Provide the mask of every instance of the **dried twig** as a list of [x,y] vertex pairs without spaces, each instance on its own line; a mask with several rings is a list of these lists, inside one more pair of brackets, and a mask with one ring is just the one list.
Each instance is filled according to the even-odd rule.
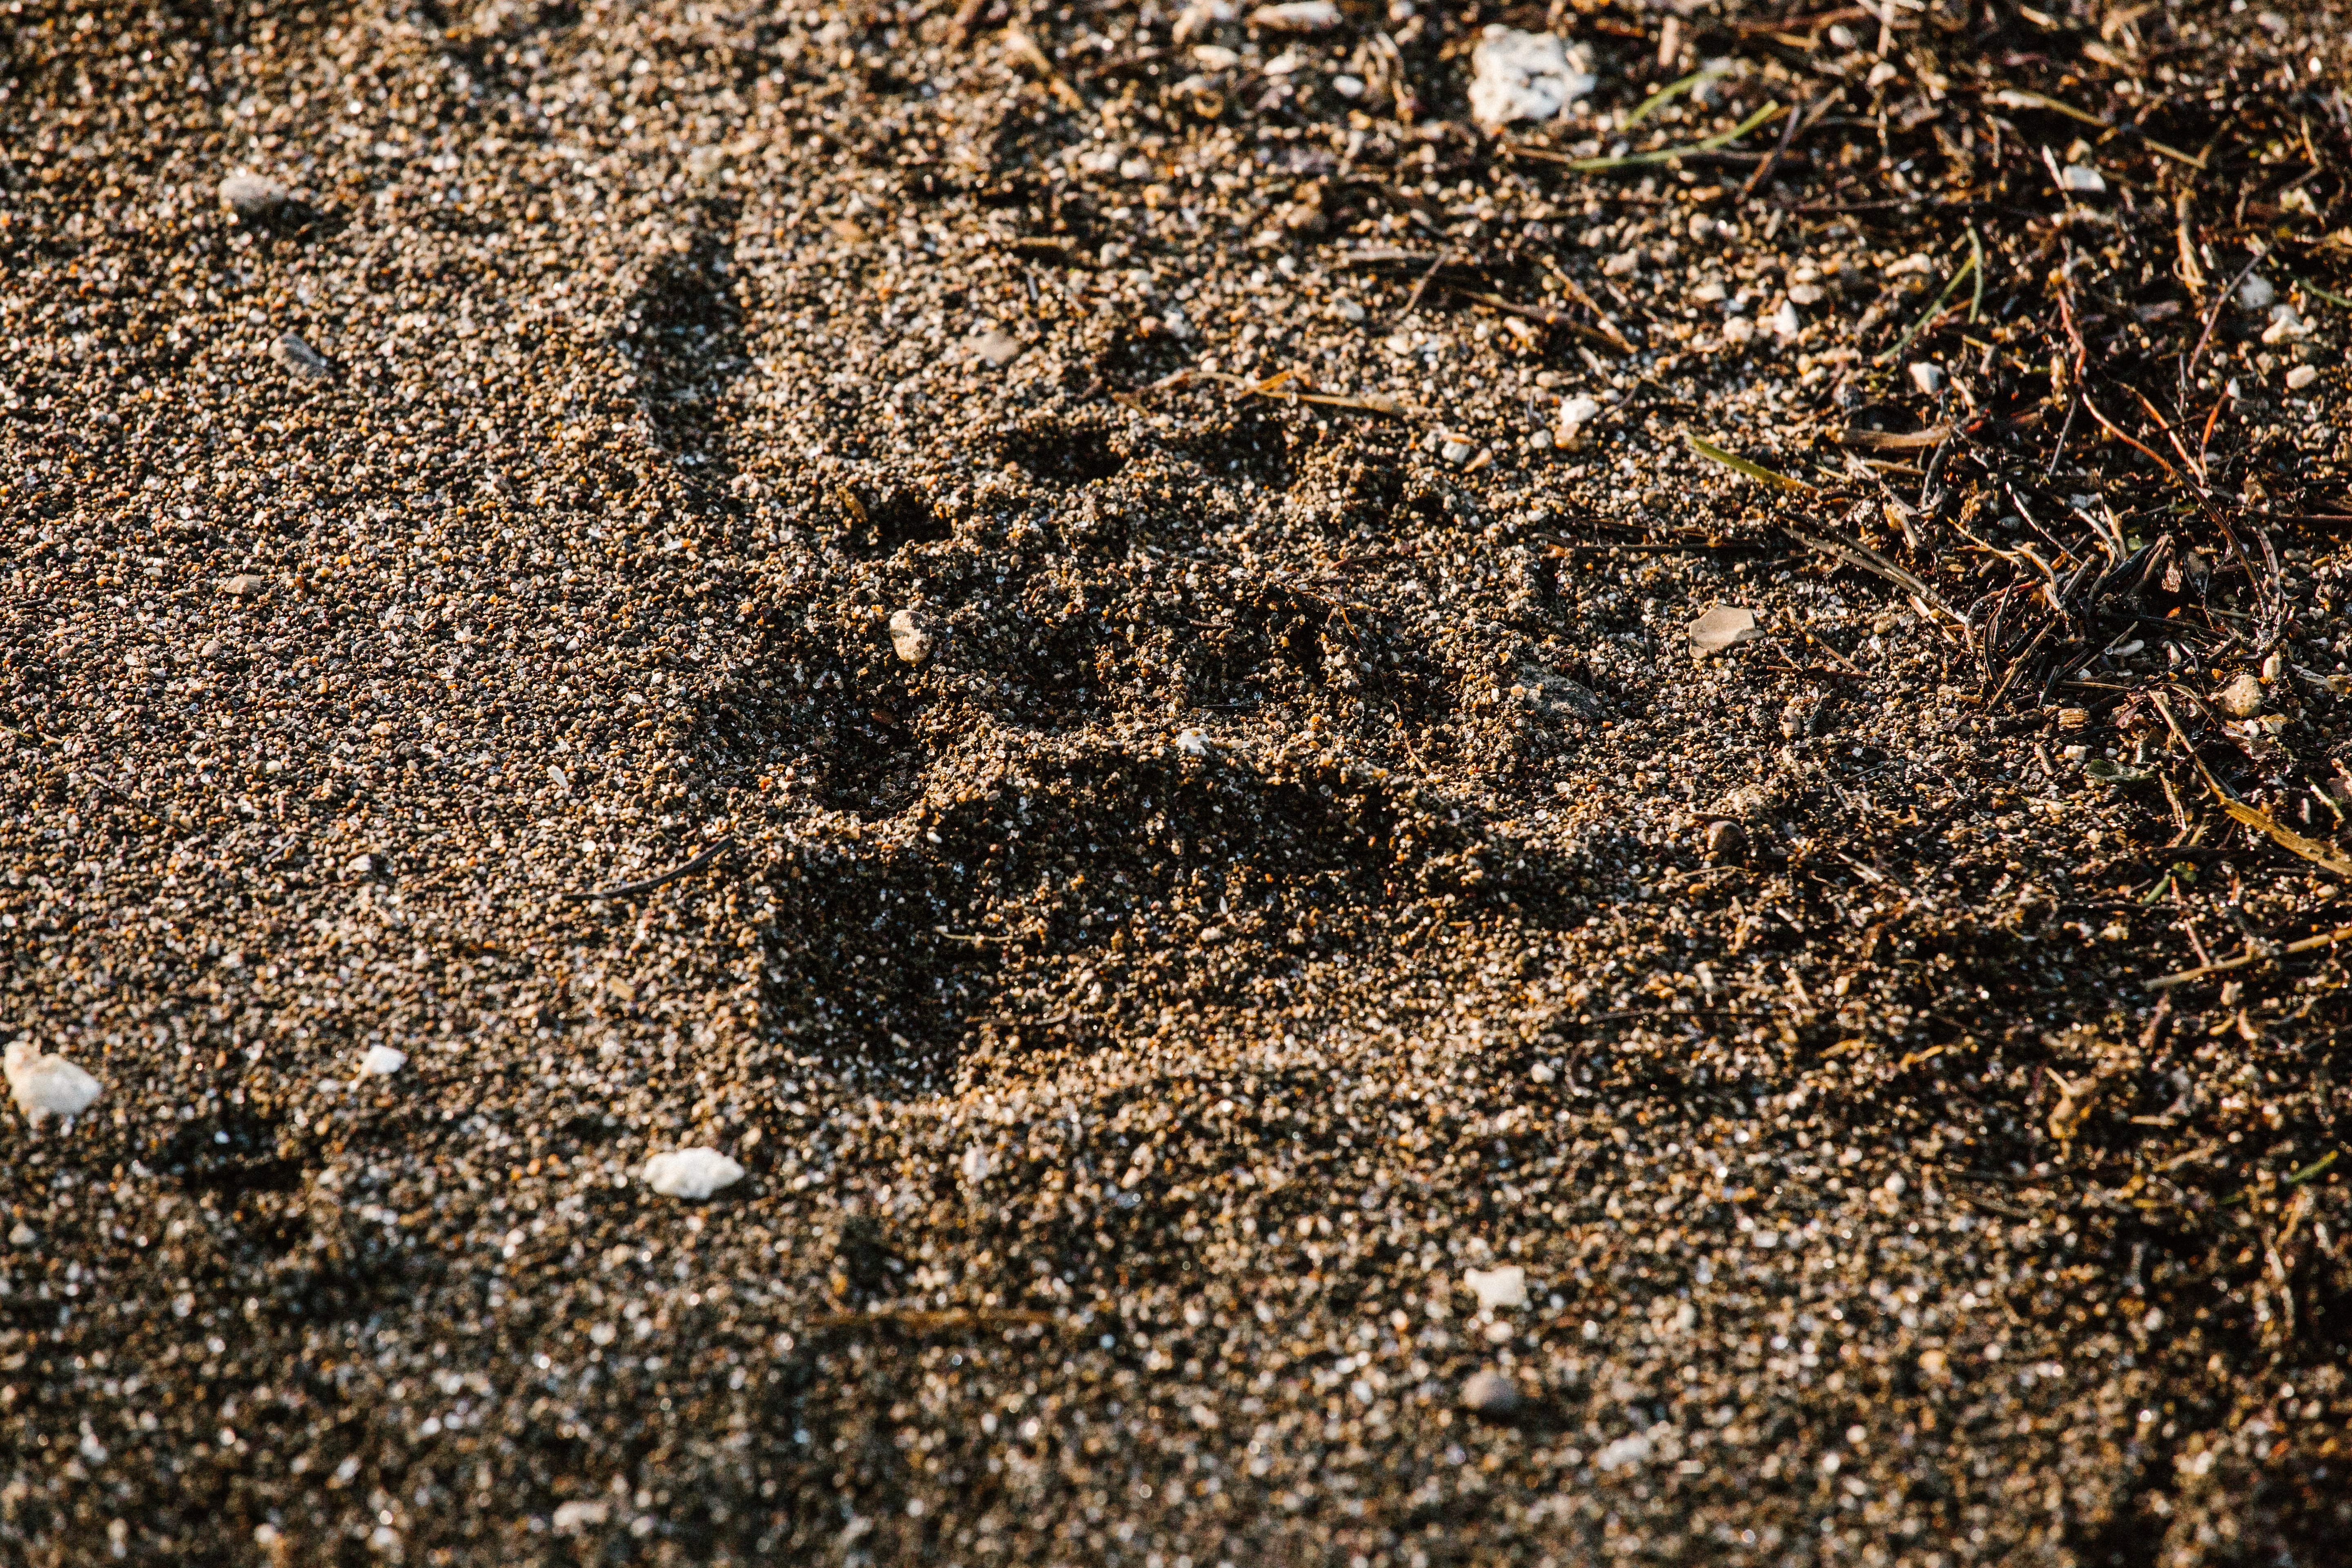
[[669,871],[640,881],[598,889],[575,890],[558,895],[562,899],[575,900],[633,896],[653,890],[700,869],[720,855],[736,847],[736,840],[730,836],[723,837],[688,861]]
[[2332,947],[2352,938],[2352,924],[2276,948],[2264,946],[2228,960],[2211,963],[2142,983],[2147,990],[2159,991],[2188,984],[2213,975],[2248,967],[2275,957],[2294,955]]

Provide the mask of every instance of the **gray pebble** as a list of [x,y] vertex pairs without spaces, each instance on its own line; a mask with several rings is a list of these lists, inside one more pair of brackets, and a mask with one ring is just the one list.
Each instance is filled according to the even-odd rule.
[[1498,1418],[1510,1415],[1519,1406],[1521,1395],[1513,1380],[1505,1373],[1490,1368],[1480,1371],[1466,1381],[1463,1388],[1462,1396],[1464,1406],[1478,1415]]
[[290,193],[276,181],[252,174],[236,174],[223,179],[219,188],[220,200],[241,219],[253,220],[270,216],[282,209],[290,198]]
[[271,348],[272,357],[291,373],[302,379],[321,380],[329,378],[332,373],[331,362],[314,349],[297,334],[289,331],[282,335]]

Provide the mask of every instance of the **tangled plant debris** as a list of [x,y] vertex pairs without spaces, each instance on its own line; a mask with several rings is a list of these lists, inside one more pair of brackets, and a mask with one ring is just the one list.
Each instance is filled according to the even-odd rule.
[[[1594,1562],[2184,1564],[2331,1561],[2346,1531],[2346,875],[2351,120],[2340,7],[1170,5],[138,6],[57,0],[14,13],[0,87],[0,791],[6,1027],[106,1085],[74,1118],[11,1122],[0,1171],[0,1555],[33,1562]],[[1511,35],[1537,38],[1549,114],[1489,113],[1478,84]]]

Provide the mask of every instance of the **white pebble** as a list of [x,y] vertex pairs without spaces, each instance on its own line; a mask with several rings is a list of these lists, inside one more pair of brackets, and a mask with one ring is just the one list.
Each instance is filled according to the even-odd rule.
[[2309,364],[2299,364],[2289,370],[2284,380],[2289,390],[2300,392],[2309,387],[2318,380],[2319,373],[2315,367]]
[[604,1524],[608,1515],[608,1504],[602,1500],[572,1500],[558,1505],[551,1517],[551,1526],[555,1534],[562,1535],[575,1533],[587,1527]]
[[1562,401],[1559,412],[1559,422],[1564,431],[1572,434],[1599,416],[1603,407],[1597,399],[1586,395],[1576,395]]
[[2077,163],[2067,165],[2061,174],[2061,188],[2072,193],[2091,194],[2104,193],[2106,188],[2104,179],[2098,171],[2091,166]]
[[69,1129],[73,1121],[100,1097],[102,1085],[95,1077],[60,1056],[39,1054],[28,1037],[9,1046],[5,1055],[5,1076],[20,1110],[36,1128],[50,1116],[59,1117]]
[[1555,34],[1517,31],[1491,25],[1473,53],[1474,76],[1468,97],[1473,120],[1490,131],[1517,121],[1550,121],[1572,103],[1589,96],[1597,85],[1592,51],[1581,44],[1571,49]]
[[2238,293],[2240,303],[2248,310],[2266,310],[2274,302],[2276,297],[2274,286],[2263,275],[2257,273],[2249,276],[2240,287]]
[[1649,1439],[1642,1434],[1633,1434],[1610,1443],[1594,1455],[1594,1465],[1604,1472],[1611,1472],[1646,1462],[1652,1457],[1653,1447]]
[[363,1055],[361,1061],[361,1071],[365,1076],[387,1077],[398,1072],[405,1066],[409,1057],[404,1052],[390,1047],[379,1045],[370,1047]]
[[985,1149],[976,1143],[969,1146],[961,1160],[961,1169],[967,1181],[975,1184],[982,1182],[991,1174],[993,1168],[992,1158]]
[[1328,30],[1337,26],[1340,19],[1339,8],[1330,0],[1289,0],[1286,3],[1260,7],[1250,14],[1249,22],[1255,27],[1276,32],[1317,32]]
[[1945,373],[1938,365],[1924,362],[1916,362],[1907,366],[1909,377],[1916,388],[1923,395],[1932,396],[1941,391],[1945,382]]
[[887,626],[897,657],[908,663],[920,665],[930,656],[933,645],[932,637],[914,611],[901,608],[890,616]]
[[1785,342],[1794,340],[1801,333],[1801,321],[1793,301],[1784,300],[1768,324],[1775,336]]
[[1480,1306],[1486,1309],[1507,1309],[1524,1306],[1527,1300],[1525,1270],[1519,1266],[1507,1265],[1491,1270],[1469,1269],[1464,1273],[1464,1282],[1478,1300]]
[[1181,732],[1176,739],[1176,746],[1184,754],[1194,757],[1206,757],[1210,749],[1210,742],[1203,732],[1195,729],[1189,729]]
[[668,1196],[702,1200],[740,1180],[745,1173],[742,1165],[711,1147],[694,1147],[660,1153],[648,1159],[644,1168],[644,1181],[656,1192]]

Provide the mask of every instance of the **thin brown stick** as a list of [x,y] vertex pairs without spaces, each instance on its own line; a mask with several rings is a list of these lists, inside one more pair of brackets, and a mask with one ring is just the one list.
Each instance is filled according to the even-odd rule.
[[700,869],[723,853],[736,847],[736,840],[729,835],[671,871],[640,881],[599,889],[573,890],[558,896],[570,900],[625,897],[653,890]]
[[1790,145],[1805,115],[1806,105],[1800,104],[1788,116],[1779,141],[1744,184],[1737,199],[1743,204],[1767,180]]
[[2177,480],[2180,479],[2179,471],[2147,447],[2123,431],[2107,419],[2086,395],[2082,399],[2082,404],[2097,422],[2111,434],[2155,461],[2169,476]]

